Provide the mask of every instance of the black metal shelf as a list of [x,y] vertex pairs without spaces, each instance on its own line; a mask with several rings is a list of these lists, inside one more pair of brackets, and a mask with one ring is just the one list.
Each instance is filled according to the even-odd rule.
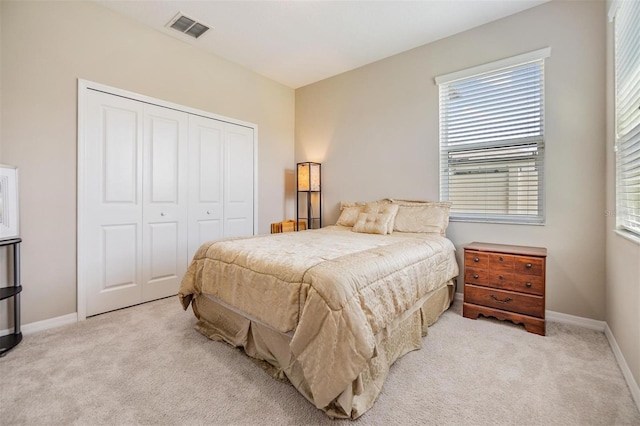
[[13,246],[13,286],[0,288],[0,300],[13,297],[14,315],[13,333],[0,337],[0,357],[5,356],[7,352],[19,344],[22,340],[22,334],[20,328],[20,295],[22,288],[20,281],[20,248],[21,238],[12,238],[10,239],[0,240],[0,246]]
[[0,337],[0,357],[6,356],[6,353],[17,345],[22,341],[22,333],[18,332]]
[[4,299],[12,297],[18,294],[22,291],[22,287],[23,286],[20,285],[16,286],[0,288],[0,300],[4,300]]

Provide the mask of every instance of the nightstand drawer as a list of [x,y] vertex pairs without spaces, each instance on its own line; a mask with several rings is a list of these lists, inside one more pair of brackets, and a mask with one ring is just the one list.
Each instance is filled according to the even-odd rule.
[[485,253],[470,251],[465,251],[465,255],[464,260],[465,264],[465,268],[472,268],[477,269],[479,268],[484,269],[488,268],[489,260],[488,262],[489,255]]
[[490,275],[488,271],[481,269],[469,268],[465,268],[465,283],[475,284],[482,285],[487,285],[490,279]]
[[544,263],[543,259],[538,258],[518,257],[515,259],[514,272],[517,273],[531,275],[544,276],[543,267]]
[[543,277],[531,275],[521,275],[506,273],[499,271],[490,271],[488,284],[490,287],[538,295],[540,296],[544,295]]
[[541,296],[527,295],[510,291],[500,290],[470,285],[465,285],[464,292],[464,302],[518,313],[544,318],[544,300]]
[[514,256],[507,255],[501,254],[489,254],[489,265],[490,269],[494,270],[498,270],[511,272],[514,267]]

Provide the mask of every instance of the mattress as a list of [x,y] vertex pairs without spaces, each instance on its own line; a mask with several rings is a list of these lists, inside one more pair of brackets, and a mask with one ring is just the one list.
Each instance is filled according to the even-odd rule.
[[[197,252],[183,280],[179,294],[184,308],[193,300],[196,315],[202,317],[201,306],[218,306],[243,318],[246,323],[287,339],[288,364],[296,369],[292,383],[317,407],[337,417],[355,417],[363,411],[339,405],[336,411],[336,402],[350,387],[353,395],[363,394],[363,388],[353,385],[362,382],[362,374],[378,358],[385,332],[412,324],[419,338],[424,334],[423,320],[425,303],[435,294],[449,294],[451,281],[458,273],[453,244],[447,239],[437,234],[394,233],[389,235],[361,234],[344,227],[333,226],[318,230],[218,241],[204,244]],[[235,336],[218,337],[232,344],[246,347]],[[209,325],[222,322],[217,318],[204,319]],[[235,330],[241,335],[249,332]]]

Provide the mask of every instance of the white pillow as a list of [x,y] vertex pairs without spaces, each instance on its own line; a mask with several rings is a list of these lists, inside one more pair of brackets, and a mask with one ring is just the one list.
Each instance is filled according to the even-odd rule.
[[444,236],[449,222],[449,214],[451,202],[406,202],[394,200],[394,203],[398,203],[399,208],[395,218],[394,230],[400,232],[429,233],[438,233]]
[[398,212],[399,206],[395,204],[382,204],[378,202],[372,203],[367,203],[363,211],[365,213],[372,213],[389,214],[389,220],[387,224],[387,233],[390,234],[394,231],[394,226],[395,218]]
[[364,206],[362,205],[357,205],[341,208],[342,211],[335,225],[351,227],[357,222],[358,216],[363,210]]
[[388,229],[387,225],[392,214],[374,213],[360,213],[356,222],[352,229],[353,232],[387,235]]

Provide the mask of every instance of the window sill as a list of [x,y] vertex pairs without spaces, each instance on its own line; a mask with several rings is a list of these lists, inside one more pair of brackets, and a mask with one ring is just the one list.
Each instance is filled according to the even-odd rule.
[[544,226],[546,222],[522,222],[497,219],[475,218],[460,218],[450,217],[448,222],[458,222],[475,223],[498,224],[507,225]]
[[615,233],[623,238],[624,238],[637,244],[640,245],[640,236],[638,235],[623,229],[614,229],[614,233]]

